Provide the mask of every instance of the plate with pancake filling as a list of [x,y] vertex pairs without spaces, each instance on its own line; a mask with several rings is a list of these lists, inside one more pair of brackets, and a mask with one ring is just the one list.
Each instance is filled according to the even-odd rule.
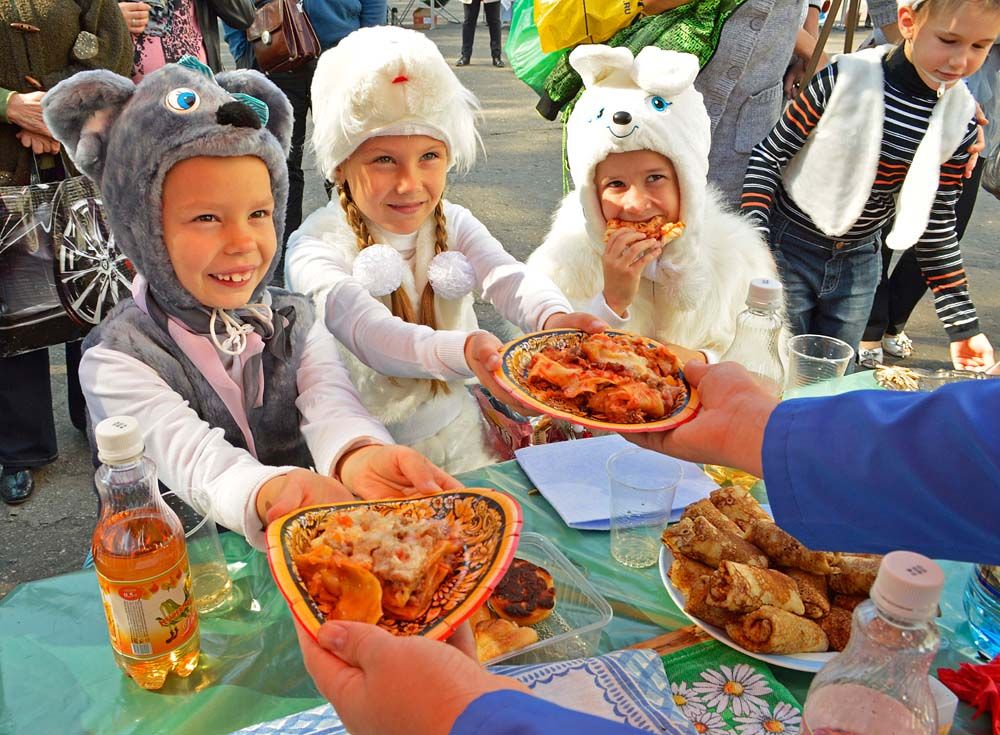
[[501,354],[501,364],[495,375],[498,381],[513,397],[533,410],[591,428],[620,432],[654,431],[671,429],[693,418],[699,407],[698,393],[686,382],[678,357],[664,345],[639,335],[617,331],[608,331],[593,335],[571,329],[555,329],[528,334],[505,345]]
[[273,576],[297,620],[314,636],[325,620],[341,619],[375,623],[397,635],[419,635],[443,640],[485,602],[512,562],[522,523],[520,507],[509,496],[487,489],[466,489],[426,496],[320,505],[299,509],[269,524],[267,531],[267,554]]

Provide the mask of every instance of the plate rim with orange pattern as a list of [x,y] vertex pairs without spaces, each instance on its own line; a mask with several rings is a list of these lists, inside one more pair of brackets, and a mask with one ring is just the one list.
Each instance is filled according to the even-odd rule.
[[[494,372],[494,376],[503,389],[520,402],[535,410],[552,417],[562,419],[585,427],[622,433],[650,432],[671,430],[694,418],[700,407],[700,398],[697,391],[686,379],[682,369],[678,369],[678,374],[688,394],[682,406],[667,417],[656,421],[630,424],[611,422],[583,416],[552,406],[541,401],[524,388],[513,374],[515,369],[512,363],[517,350],[523,349],[525,344],[534,341],[552,342],[564,335],[578,335],[586,333],[576,329],[562,328],[536,331],[507,342],[501,349],[501,365]],[[657,341],[634,333],[618,330],[605,330],[604,334],[612,336],[639,337],[652,346],[670,348]],[[532,352],[533,355],[549,344],[545,344]]]
[[[397,635],[417,634],[436,640],[444,640],[479,607],[485,602],[508,568],[515,554],[523,521],[521,507],[514,498],[498,491],[484,488],[464,488],[435,494],[373,500],[358,500],[316,505],[300,508],[269,523],[266,533],[267,559],[277,586],[298,623],[315,639],[324,618],[297,575],[288,543],[290,534],[313,514],[328,514],[368,507],[377,511],[386,507],[390,513],[393,507],[405,508],[417,504],[451,503],[453,509],[456,499],[467,498],[475,502],[486,503],[488,509],[499,515],[494,535],[495,544],[484,567],[477,570],[478,577],[474,584],[446,614],[421,628],[418,621],[406,622],[383,618],[378,625]],[[440,586],[439,590],[445,588],[457,571],[469,568],[469,529],[458,522],[463,543],[463,561]],[[475,543],[485,543],[489,540],[477,539]],[[427,612],[417,620],[426,620]]]

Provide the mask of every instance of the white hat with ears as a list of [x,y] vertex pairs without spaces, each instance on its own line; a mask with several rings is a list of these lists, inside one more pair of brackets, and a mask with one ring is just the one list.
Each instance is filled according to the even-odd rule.
[[313,144],[322,172],[331,179],[335,170],[368,138],[389,135],[427,135],[446,143],[450,166],[462,171],[471,169],[481,143],[476,127],[479,105],[474,95],[462,85],[434,43],[421,33],[392,25],[358,29],[321,55],[313,79],[311,91],[314,120]]

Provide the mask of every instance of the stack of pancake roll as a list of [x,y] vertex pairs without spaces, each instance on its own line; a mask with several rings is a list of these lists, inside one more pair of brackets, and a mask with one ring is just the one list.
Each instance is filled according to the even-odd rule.
[[778,526],[747,490],[729,486],[713,491],[709,497],[687,506],[679,522],[665,529],[661,539],[674,555],[669,574],[671,582],[685,596],[685,612],[711,625],[724,629],[732,640],[745,649],[759,653],[786,654],[843,650],[849,638],[853,608],[867,597],[880,563],[880,556],[811,550]]

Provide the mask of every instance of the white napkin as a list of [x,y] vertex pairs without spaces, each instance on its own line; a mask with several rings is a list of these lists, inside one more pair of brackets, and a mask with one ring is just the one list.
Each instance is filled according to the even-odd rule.
[[[584,530],[609,530],[610,486],[605,466],[611,455],[623,449],[635,446],[616,434],[606,436],[525,447],[515,451],[517,461],[536,487],[569,527]],[[672,522],[677,520],[687,505],[705,497],[718,486],[694,463],[683,462],[684,475],[676,490],[671,517]]]

